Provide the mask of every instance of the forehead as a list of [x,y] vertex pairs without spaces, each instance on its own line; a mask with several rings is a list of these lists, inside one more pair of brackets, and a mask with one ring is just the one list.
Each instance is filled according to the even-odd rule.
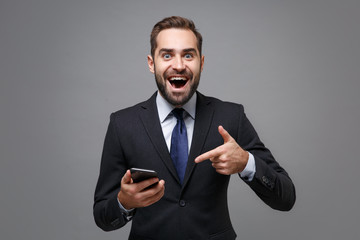
[[156,51],[158,51],[163,48],[178,50],[193,48],[197,49],[197,40],[195,34],[191,31],[192,30],[171,28],[172,29],[167,29],[163,30],[158,34],[157,39],[157,47]]

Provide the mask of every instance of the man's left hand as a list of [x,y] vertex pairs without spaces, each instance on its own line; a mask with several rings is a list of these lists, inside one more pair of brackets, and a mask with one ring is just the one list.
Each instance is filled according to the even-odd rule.
[[225,175],[230,175],[235,173],[239,173],[244,170],[248,161],[249,157],[249,153],[241,148],[237,143],[225,129],[219,125],[218,130],[224,141],[224,144],[199,156],[195,159],[195,163],[199,163],[206,160],[210,160],[212,162],[212,166],[215,168],[218,173]]

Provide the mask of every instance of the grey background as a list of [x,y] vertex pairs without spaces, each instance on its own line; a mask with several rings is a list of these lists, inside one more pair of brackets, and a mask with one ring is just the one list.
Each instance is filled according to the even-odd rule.
[[199,89],[204,94],[244,104],[246,112],[262,139],[285,169],[289,172],[297,188],[297,203],[290,213],[277,212],[264,205],[247,186],[236,177],[232,178],[229,193],[229,204],[234,227],[240,239],[359,239],[359,159],[360,85],[360,27],[360,1],[307,0],[187,1],[153,0],[149,1],[81,0],[0,0],[0,134],[1,138],[0,199],[0,239],[127,239],[130,224],[120,230],[106,233],[96,227],[92,215],[93,194],[98,174],[103,141],[110,113],[148,98],[156,89],[153,76],[148,70],[146,60],[149,49],[149,36],[152,26],[165,16],[180,15],[193,19],[204,38],[205,66]]

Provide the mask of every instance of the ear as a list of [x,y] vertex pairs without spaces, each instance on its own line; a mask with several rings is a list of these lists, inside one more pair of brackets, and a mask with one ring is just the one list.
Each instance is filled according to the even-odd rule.
[[147,58],[147,60],[150,72],[154,73],[155,72],[154,69],[154,61],[151,55],[148,55]]
[[201,59],[201,73],[203,71],[204,61],[204,57],[202,54]]

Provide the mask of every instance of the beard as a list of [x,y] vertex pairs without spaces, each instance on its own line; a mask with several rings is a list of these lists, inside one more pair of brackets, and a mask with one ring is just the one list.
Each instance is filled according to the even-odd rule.
[[159,91],[162,97],[168,102],[172,105],[178,107],[185,105],[191,98],[196,91],[198,87],[201,73],[199,71],[199,74],[193,77],[192,73],[188,73],[188,71],[184,70],[184,71],[180,73],[176,73],[179,74],[189,76],[187,85],[188,84],[190,85],[190,89],[186,92],[184,94],[176,93],[171,93],[169,89],[167,88],[166,83],[167,76],[172,75],[169,73],[164,72],[164,76],[162,76],[156,72],[156,67],[155,70],[155,75],[154,73],[156,83]]

